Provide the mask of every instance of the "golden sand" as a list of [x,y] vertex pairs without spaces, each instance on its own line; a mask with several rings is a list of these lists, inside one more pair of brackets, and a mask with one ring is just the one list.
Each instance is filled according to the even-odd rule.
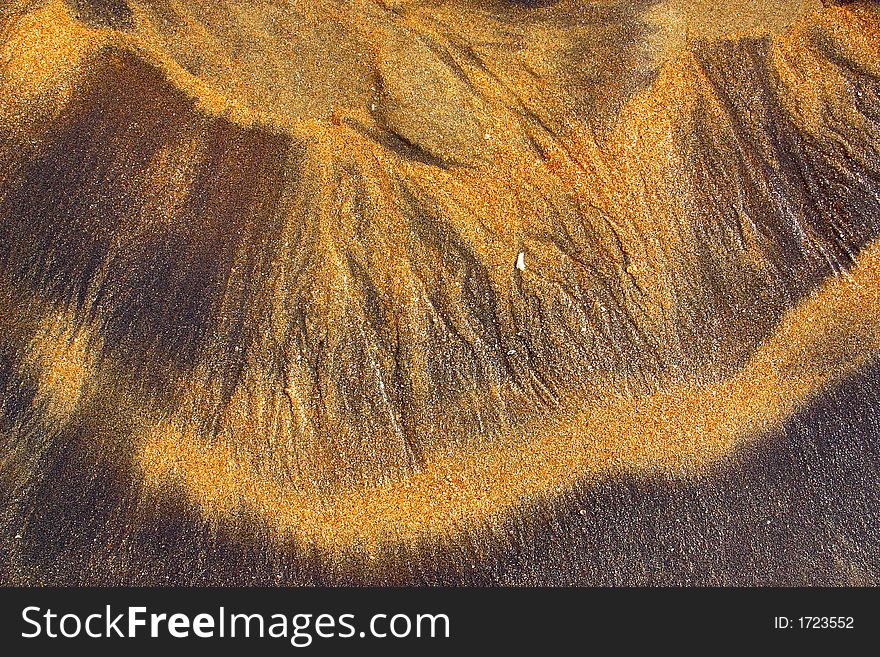
[[867,249],[851,272],[830,279],[808,300],[790,311],[738,374],[719,382],[698,387],[679,387],[645,398],[612,398],[589,406],[554,427],[540,430],[525,443],[431,459],[423,470],[407,478],[365,490],[324,497],[291,489],[270,478],[262,478],[223,447],[205,447],[198,439],[170,426],[157,426],[141,447],[140,460],[146,480],[156,486],[176,484],[211,517],[243,508],[258,514],[282,537],[292,537],[327,550],[374,550],[388,543],[418,543],[432,535],[494,523],[508,510],[536,498],[561,494],[584,482],[624,472],[689,476],[712,467],[756,438],[768,436],[833,382],[855,372],[880,354],[880,320],[865,310],[880,306],[880,245]]
[[[339,243],[352,219],[356,184],[368,202],[376,237],[366,255],[379,296],[395,302],[394,332],[415,344],[426,333],[426,289],[442,280],[422,280],[404,250],[406,228],[394,187],[397,180],[434,202],[438,213],[480,255],[500,298],[512,297],[512,269],[538,286],[548,250],[522,241],[523,228],[539,229],[545,204],[569,202],[603,211],[632,262],[626,270],[648,298],[631,301],[655,335],[669,335],[675,303],[674,274],[694,245],[683,231],[677,177],[685,163],[675,147],[676,120],[698,101],[705,104],[710,122],[720,126],[726,118],[687,47],[695,39],[787,32],[773,38],[773,57],[786,107],[804,131],[819,131],[828,104],[860,120],[844,102],[844,80],[803,44],[803,32],[818,25],[833,31],[851,58],[879,73],[877,21],[836,7],[817,14],[817,2],[729,3],[716,12],[713,3],[666,2],[652,16],[662,29],[649,64],[656,74],[645,89],[625,90],[610,81],[607,95],[623,98],[608,126],[575,120],[573,83],[548,52],[572,36],[546,22],[522,27],[521,68],[509,66],[502,48],[484,46],[481,68],[452,48],[448,54],[464,84],[426,43],[460,20],[454,2],[422,7],[417,3],[309,3],[284,18],[303,38],[337,45],[328,54],[314,47],[295,57],[299,44],[264,31],[259,17],[244,6],[235,17],[260,58],[234,57],[232,18],[212,14],[211,2],[169,3],[182,19],[171,29],[157,17],[162,2],[133,2],[135,30],[128,32],[84,28],[58,0],[18,21],[1,51],[5,77],[0,97],[0,128],[14,131],[33,107],[64,105],[81,74],[85,56],[110,47],[131,51],[158,68],[206,114],[296,137],[305,144],[314,206],[325,296],[317,300],[330,342],[356,292],[345,275]],[[694,381],[683,378],[650,395],[595,394],[613,384],[601,374],[574,391],[559,417],[537,422],[524,437],[513,430],[492,441],[450,435],[424,441],[423,465],[415,466],[405,444],[352,432],[341,422],[331,436],[310,434],[304,369],[292,363],[286,382],[256,380],[236,391],[217,437],[206,438],[186,422],[217,388],[206,372],[195,375],[179,411],[161,421],[143,420],[135,464],[150,491],[178,490],[217,522],[256,513],[278,537],[313,544],[324,551],[373,552],[388,544],[416,544],[429,538],[496,523],[522,504],[563,494],[584,483],[625,472],[688,476],[717,466],[752,440],[768,436],[834,382],[854,373],[880,352],[880,245],[864,250],[852,271],[830,278],[809,298],[791,309],[758,345],[743,343],[746,363]],[[79,402],[85,380],[99,372],[84,351],[86,337],[69,329],[70,317],[46,321],[34,339],[30,367],[39,372],[40,392],[61,422]],[[173,222],[203,145],[199,135],[161,152],[148,167],[147,183],[163,221]],[[407,161],[362,134],[386,126],[448,167],[441,169]],[[411,363],[417,398],[431,393],[424,355],[416,348]],[[269,290],[280,325],[290,300],[279,276],[279,290]],[[462,407],[479,395],[502,397],[501,383],[492,389],[460,391]],[[379,373],[383,353],[367,353]],[[754,320],[760,331],[774,320],[763,316]],[[293,233],[300,218],[292,210],[288,228]],[[399,12],[389,17],[379,5],[395,5]],[[671,340],[657,345],[658,352],[673,351]],[[746,254],[761,267],[757,246]]]

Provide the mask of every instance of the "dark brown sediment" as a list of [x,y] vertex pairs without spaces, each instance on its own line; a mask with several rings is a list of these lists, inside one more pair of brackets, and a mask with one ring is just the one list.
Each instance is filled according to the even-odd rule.
[[[0,100],[0,289],[2,325],[4,560],[5,582],[518,583],[873,583],[877,579],[873,361],[877,353],[878,110],[877,8],[872,2],[824,9],[796,1],[772,20],[737,2],[716,23],[671,3],[315,3],[283,19],[302,55],[303,88],[291,82],[292,69],[266,53],[263,80],[244,57],[291,45],[261,22],[269,5],[226,17],[219,3],[199,2],[186,11],[164,2],[20,4],[22,13],[0,14],[9,53]],[[312,41],[330,35],[340,48],[363,52],[343,84]],[[30,20],[55,44],[54,59],[36,57],[17,31]]]

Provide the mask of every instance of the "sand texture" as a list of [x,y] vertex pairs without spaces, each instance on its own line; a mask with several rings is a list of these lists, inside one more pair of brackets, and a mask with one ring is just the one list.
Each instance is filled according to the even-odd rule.
[[880,570],[880,4],[871,1],[499,0],[6,0],[0,4],[0,584],[879,584]]

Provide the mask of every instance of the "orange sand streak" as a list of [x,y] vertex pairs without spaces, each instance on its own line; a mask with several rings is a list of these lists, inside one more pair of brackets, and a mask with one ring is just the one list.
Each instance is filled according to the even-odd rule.
[[420,473],[384,485],[325,497],[289,490],[277,482],[257,477],[221,447],[203,447],[196,438],[169,426],[158,426],[141,447],[140,464],[147,482],[155,487],[173,481],[210,516],[224,515],[243,507],[260,515],[279,536],[294,537],[323,549],[371,551],[391,542],[415,543],[424,538],[490,523],[513,507],[536,497],[561,494],[582,482],[621,472],[654,472],[675,476],[690,475],[713,465],[737,448],[777,428],[832,382],[855,372],[880,351],[880,320],[873,311],[880,303],[880,243],[867,248],[852,271],[829,280],[811,298],[790,312],[737,376],[703,387],[679,387],[644,398],[613,397],[585,408],[576,416],[518,446],[509,445],[430,461]]

